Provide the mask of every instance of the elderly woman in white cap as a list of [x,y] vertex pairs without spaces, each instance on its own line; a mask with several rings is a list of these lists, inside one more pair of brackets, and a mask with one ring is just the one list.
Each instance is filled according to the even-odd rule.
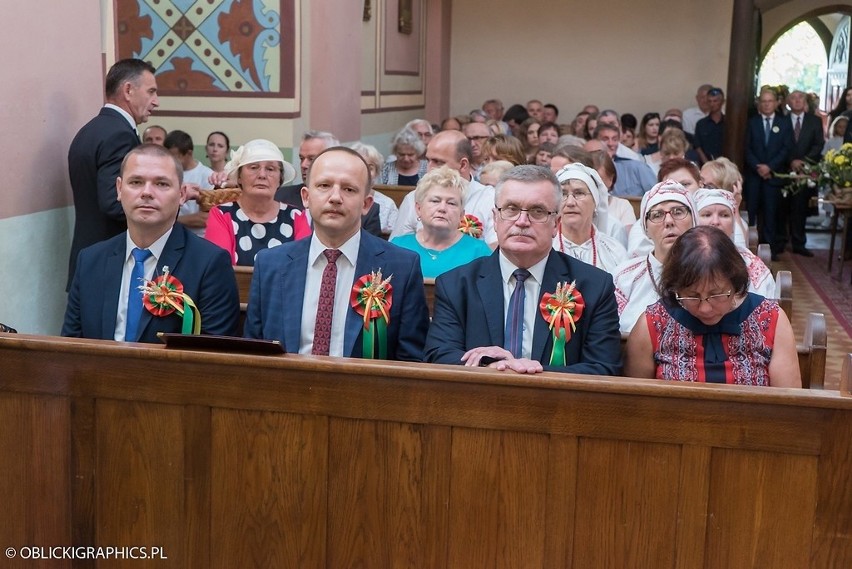
[[694,196],[698,213],[698,225],[707,225],[719,228],[730,238],[735,241],[738,251],[746,263],[749,279],[749,291],[768,298],[777,298],[775,283],[770,271],[760,259],[750,251],[742,246],[737,244],[734,238],[736,223],[735,217],[736,207],[736,199],[733,193],[726,190],[716,189],[699,189]]
[[296,176],[294,167],[285,161],[279,148],[269,140],[257,139],[248,142],[233,153],[225,168],[230,183],[235,183],[242,190],[236,201],[221,204],[212,208],[208,218],[205,237],[228,251],[235,265],[253,266],[255,255],[261,250],[273,247],[311,234],[309,223],[303,213],[293,206],[276,201],[274,196],[278,187],[293,180]]
[[642,228],[653,244],[653,250],[645,256],[630,259],[618,267],[615,272],[616,298],[619,312],[620,328],[623,334],[629,333],[647,306],[659,300],[658,286],[663,265],[672,246],[679,236],[697,224],[696,215],[696,207],[690,193],[679,183],[672,180],[666,180],[657,184],[643,196],[640,209],[640,222]]
[[571,163],[560,169],[556,175],[562,188],[561,219],[553,245],[554,249],[613,274],[616,268],[627,259],[627,253],[623,245],[606,233],[608,221],[608,191],[596,170],[579,163]]

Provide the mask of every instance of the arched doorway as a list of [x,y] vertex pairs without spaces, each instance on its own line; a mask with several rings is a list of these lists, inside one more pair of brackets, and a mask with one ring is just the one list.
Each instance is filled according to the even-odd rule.
[[850,59],[850,17],[852,10],[846,6],[834,5],[811,11],[798,17],[779,29],[764,45],[759,61],[756,84],[787,85],[791,88],[816,93],[820,98],[820,110],[827,111],[833,108],[843,91],[852,79],[849,75]]

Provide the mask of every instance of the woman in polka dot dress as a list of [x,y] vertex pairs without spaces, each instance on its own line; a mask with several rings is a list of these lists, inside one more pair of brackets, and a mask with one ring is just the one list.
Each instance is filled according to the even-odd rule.
[[235,151],[225,168],[231,182],[235,182],[241,190],[241,195],[236,201],[217,205],[210,210],[205,237],[230,252],[234,265],[253,266],[255,256],[259,251],[310,235],[310,224],[303,212],[291,205],[276,201],[274,197],[278,186],[291,182],[295,177],[295,168],[285,161],[279,148],[269,140],[257,139],[249,142]]

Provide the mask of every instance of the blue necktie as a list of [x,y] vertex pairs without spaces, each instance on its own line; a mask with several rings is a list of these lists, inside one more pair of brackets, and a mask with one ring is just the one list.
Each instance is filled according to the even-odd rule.
[[142,309],[142,297],[139,288],[144,278],[144,261],[153,254],[148,249],[142,250],[135,248],[131,252],[134,259],[134,265],[131,274],[128,290],[128,301],[126,313],[126,318],[125,341],[135,342],[137,338],[137,331]]
[[525,289],[524,282],[530,276],[530,272],[525,269],[517,269],[512,273],[516,280],[515,288],[510,298],[506,319],[504,335],[504,348],[508,351],[512,353],[515,358],[522,358],[522,352],[523,331],[524,319]]
[[765,145],[767,145],[768,147],[770,135],[771,129],[771,122],[770,118],[766,117],[765,120]]

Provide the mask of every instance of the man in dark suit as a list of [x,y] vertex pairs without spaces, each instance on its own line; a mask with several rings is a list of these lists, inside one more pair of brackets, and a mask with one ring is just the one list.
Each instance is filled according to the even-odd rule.
[[[825,143],[821,120],[813,114],[808,112],[807,98],[804,92],[798,90],[791,93],[786,100],[791,110],[788,116],[793,138],[793,146],[790,165],[793,172],[800,173],[807,162],[816,163],[821,159],[822,150]],[[806,236],[805,227],[810,198],[816,195],[816,188],[804,188],[794,194],[785,197],[781,208],[783,223],[782,230],[788,229],[792,246],[793,253],[809,257],[813,256],[812,252],[806,248]]]
[[332,147],[320,153],[306,173],[306,185],[301,191],[301,196],[312,217],[314,231],[312,237],[260,252],[256,257],[245,326],[245,337],[280,340],[287,351],[305,354],[362,357],[373,346],[365,336],[364,317],[351,305],[352,287],[361,287],[360,278],[380,270],[383,279],[391,278],[391,299],[385,344],[387,359],[420,361],[428,323],[428,315],[419,258],[415,253],[399,248],[369,234],[361,229],[361,217],[374,203],[367,191],[371,183],[368,165],[356,151],[343,147]]
[[764,89],[760,94],[758,102],[758,114],[749,119],[747,126],[745,183],[744,188],[749,217],[749,225],[754,225],[758,221],[759,243],[769,243],[773,261],[779,261],[779,255],[784,251],[783,232],[779,232],[781,190],[788,181],[774,176],[775,173],[788,173],[793,144],[792,128],[789,119],[776,112],[778,101],[777,94],[771,89]]
[[[481,258],[438,277],[433,317],[426,343],[426,362],[483,366],[520,373],[535,373],[545,370],[600,375],[618,375],[621,371],[621,354],[618,314],[612,277],[607,273],[552,249],[552,240],[557,231],[562,193],[556,178],[547,168],[534,166],[518,166],[505,173],[496,186],[496,206],[493,211],[499,247],[491,256]],[[565,364],[550,365],[555,342],[540,307],[544,294],[554,294],[558,283],[573,284],[585,304],[565,345]]]
[[115,186],[122,161],[127,153],[141,143],[135,126],[148,120],[151,113],[158,105],[157,86],[153,66],[139,59],[125,59],[115,63],[107,74],[105,86],[106,103],[97,116],[80,129],[70,145],[68,156],[69,172],[75,206],[75,225],[69,261],[68,288],[75,270],[75,264],[78,254],[83,248],[123,232],[127,227],[124,213],[115,196]]
[[185,198],[180,165],[167,149],[153,144],[145,144],[130,151],[123,161],[116,184],[118,199],[127,219],[128,230],[112,238],[84,249],[79,256],[70,290],[62,332],[63,336],[157,343],[156,332],[181,332],[183,318],[176,312],[158,315],[144,306],[140,284],[163,276],[166,271],[181,283],[184,291],[195,303],[201,314],[201,333],[233,336],[236,332],[239,315],[239,300],[235,278],[228,253],[216,245],[196,236],[175,221],[180,207]]

